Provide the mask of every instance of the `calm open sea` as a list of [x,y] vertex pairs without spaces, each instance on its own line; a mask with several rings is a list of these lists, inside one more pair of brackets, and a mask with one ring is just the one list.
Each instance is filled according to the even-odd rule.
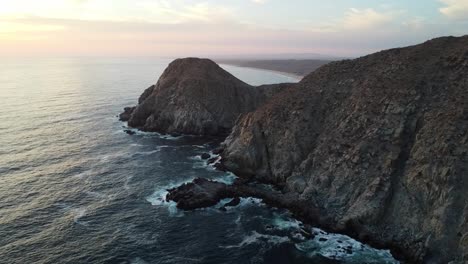
[[[215,207],[191,212],[179,212],[173,204],[162,201],[166,189],[197,177],[205,177],[232,182],[232,174],[215,171],[196,156],[214,149],[215,141],[195,137],[170,137],[152,133],[141,133],[131,136],[123,132],[125,124],[118,121],[116,116],[124,106],[135,105],[138,97],[146,87],[154,83],[170,61],[159,59],[60,58],[55,59],[1,59],[0,68],[0,263],[259,263],[395,263],[388,252],[376,250],[344,236],[322,233],[313,240],[305,240],[298,234],[301,224],[290,217],[287,211],[267,208],[256,199],[244,199],[239,206],[223,212]],[[228,71],[250,84],[259,84],[298,81],[293,78],[267,71],[225,66]],[[351,249],[352,254],[345,253],[336,246]],[[339,259],[333,261],[325,257]]]

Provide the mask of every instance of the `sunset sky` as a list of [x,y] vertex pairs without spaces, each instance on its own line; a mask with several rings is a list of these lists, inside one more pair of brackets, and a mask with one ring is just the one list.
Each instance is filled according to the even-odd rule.
[[145,56],[194,56],[289,53],[315,53],[337,56],[357,56],[387,48],[415,44],[434,37],[449,35],[468,35],[468,0],[280,0],[208,0],[204,1],[182,0],[0,0],[0,56],[34,55]]

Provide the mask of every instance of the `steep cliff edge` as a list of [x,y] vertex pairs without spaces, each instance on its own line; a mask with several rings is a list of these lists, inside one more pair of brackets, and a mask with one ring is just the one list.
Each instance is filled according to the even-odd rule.
[[187,58],[174,60],[164,72],[156,84],[151,86],[143,92],[139,99],[137,107],[128,107],[120,116],[123,121],[128,121],[129,126],[148,131],[153,131],[165,133],[177,133],[203,135],[221,135],[229,133],[239,115],[254,110],[273,94],[287,86],[289,84],[271,85],[253,87],[243,82],[224,70],[211,60],[194,58]]
[[238,175],[276,184],[303,203],[320,209],[320,213],[329,220],[334,229],[349,232],[365,241],[371,239],[377,244],[394,248],[414,262],[445,263],[454,260],[468,262],[468,36],[457,38],[451,37],[435,39],[420,45],[384,51],[358,59],[335,62],[322,67],[304,78],[298,85],[281,92],[254,112],[246,113],[240,118],[224,143],[223,164]]

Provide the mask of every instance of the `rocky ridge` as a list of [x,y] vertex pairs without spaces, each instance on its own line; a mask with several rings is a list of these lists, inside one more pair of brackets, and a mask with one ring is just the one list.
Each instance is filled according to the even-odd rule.
[[468,37],[435,39],[420,45],[384,51],[357,59],[330,63],[307,76],[296,86],[286,90],[255,111],[245,115],[239,120],[224,144],[223,161],[225,167],[239,175],[269,182],[282,187],[284,192],[294,194],[296,199],[319,209],[321,216],[329,219],[335,229],[351,233],[362,240],[370,240],[405,256],[409,262],[441,263],[468,260],[468,75]]

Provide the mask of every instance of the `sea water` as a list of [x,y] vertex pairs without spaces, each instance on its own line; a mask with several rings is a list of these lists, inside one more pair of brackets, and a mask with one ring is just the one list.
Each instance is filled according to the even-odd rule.
[[[141,132],[131,135],[124,133],[125,125],[115,116],[126,106],[135,105],[138,97],[145,89],[156,81],[171,60],[152,58],[11,58],[0,61],[0,263],[267,263],[395,263],[388,251],[374,249],[339,234],[327,234],[317,229],[319,235],[311,240],[300,236],[301,223],[295,220],[284,210],[267,208],[259,199],[242,199],[239,206],[224,211],[218,210],[221,205],[184,213],[164,199],[168,189],[198,177],[204,177],[232,183],[234,174],[216,171],[197,156],[213,149],[217,141],[191,136],[173,137]],[[273,72],[229,66],[222,66],[246,82],[255,85],[266,83],[295,82],[299,80]],[[337,245],[341,243],[352,249],[352,254],[344,254]]]

